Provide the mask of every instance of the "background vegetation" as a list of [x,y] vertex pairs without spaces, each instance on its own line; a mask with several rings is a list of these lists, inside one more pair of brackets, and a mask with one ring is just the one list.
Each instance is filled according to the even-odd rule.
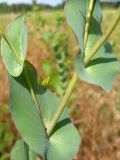
[[[73,61],[79,49],[74,36],[71,30],[68,26],[64,17],[63,8],[63,4],[54,8],[49,6],[35,5],[24,5],[24,4],[8,6],[8,5],[4,3],[0,5],[0,22],[5,28],[18,14],[24,13],[26,17],[26,21],[28,26],[28,58],[30,62],[34,64],[38,72],[39,77],[39,82],[46,86],[54,91],[57,90],[57,94],[62,95],[70,76],[72,72],[73,65]],[[69,110],[72,115],[72,119],[79,131],[81,135],[82,139],[81,147],[79,152],[76,158],[78,160],[120,160],[120,92],[120,76],[119,74],[114,83],[112,91],[109,93],[105,93],[101,88],[81,82],[76,88],[76,92],[72,96],[70,102],[70,106]],[[15,139],[19,136],[15,128],[12,120],[10,115],[9,106],[9,95],[8,84],[5,67],[0,56],[0,160],[8,160],[11,147],[14,143]],[[103,23],[103,31],[107,31],[106,30],[114,20],[114,16],[116,15],[119,4],[120,3],[110,6],[112,4],[107,4],[103,5],[104,10],[103,11],[104,16]],[[111,37],[110,36],[110,41],[117,56],[120,60],[120,22]],[[65,72],[61,73],[64,74],[65,78],[61,84],[62,79],[59,66],[59,61],[60,59]],[[55,84],[59,84],[60,88]]]

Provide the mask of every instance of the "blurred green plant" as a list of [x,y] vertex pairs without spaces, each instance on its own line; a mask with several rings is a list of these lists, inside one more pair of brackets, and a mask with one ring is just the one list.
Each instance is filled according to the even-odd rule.
[[[9,153],[10,149],[12,146],[15,140],[14,134],[11,132],[11,125],[8,120],[9,119],[5,119],[5,118],[0,122],[0,160],[8,160],[9,158]],[[1,117],[1,114],[5,116],[4,117],[8,117],[9,112],[8,105],[4,104],[6,105],[3,105],[1,110],[2,112],[0,115]]]
[[[50,86],[54,89],[59,93],[59,95],[63,96],[67,87],[68,83],[69,70],[72,64],[72,62],[68,53],[68,36],[60,31],[56,26],[57,30],[53,32],[49,32],[42,35],[42,39],[49,45],[50,44],[51,49],[53,54],[54,54],[56,61],[56,69],[54,73],[53,70],[51,66],[51,63],[48,63],[44,62],[43,67],[44,70],[46,65],[47,69],[49,66],[50,72],[46,74],[48,74],[51,77],[50,82]],[[53,62],[52,62],[53,64],[55,63]]]
[[[49,74],[46,73],[49,78],[49,85],[46,86],[48,86],[58,93],[61,96],[63,96],[68,84],[68,73],[70,68],[72,64],[72,62],[68,53],[68,42],[69,38],[67,34],[61,31],[61,25],[62,27],[65,21],[65,17],[59,12],[56,12],[55,15],[55,26],[54,30],[50,30],[52,29],[48,27],[48,18],[43,18],[43,16],[41,16],[41,13],[40,8],[35,5],[33,8],[33,12],[28,14],[28,16],[34,24],[37,34],[40,34],[40,40],[41,40],[46,44],[44,45],[49,46],[50,50],[53,54],[56,60],[56,66],[55,71]],[[40,76],[40,82],[42,83],[45,78],[41,78]],[[46,31],[43,31],[43,28],[48,28]],[[42,62],[45,63],[43,66],[48,65],[46,62]],[[50,65],[49,68],[51,68],[52,69]],[[44,66],[43,69],[44,71]],[[54,62],[53,63],[54,65]]]
[[46,22],[46,20],[42,17],[40,7],[41,6],[33,5],[32,12],[28,12],[27,15],[28,18],[32,21],[35,28],[35,31],[40,32],[41,28],[45,26]]

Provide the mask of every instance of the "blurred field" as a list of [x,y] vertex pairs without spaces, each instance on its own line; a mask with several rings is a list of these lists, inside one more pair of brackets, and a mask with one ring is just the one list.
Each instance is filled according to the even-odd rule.
[[[77,85],[76,90],[73,95],[70,101],[70,111],[72,115],[72,119],[79,131],[81,135],[81,145],[80,150],[76,158],[78,160],[120,160],[120,96],[120,74],[114,82],[112,91],[109,93],[105,93],[101,88],[88,84],[81,82]],[[27,19],[28,31],[28,50],[27,48],[28,57],[27,57],[30,61],[36,68],[38,72],[39,77],[46,77],[48,72],[44,72],[44,68],[43,65],[48,61],[52,64],[52,68],[56,69],[55,61],[55,57],[53,53],[52,46],[52,39],[48,38],[49,33],[55,32],[59,32],[61,34],[65,34],[68,40],[61,41],[61,45],[63,45],[64,49],[68,54],[68,58],[70,62],[69,69],[70,70],[69,77],[70,77],[74,68],[72,59],[75,57],[79,49],[77,43],[73,34],[71,30],[68,26],[65,20],[64,15],[62,11],[42,11],[41,13],[35,10],[31,13],[26,14]],[[5,67],[0,56],[0,160],[7,160],[9,156],[9,151],[15,140],[19,136],[16,131],[11,118],[8,107],[9,101],[9,96],[7,76]],[[117,57],[120,59],[120,23],[119,23],[112,35],[109,38]],[[103,13],[104,17],[103,22],[103,32],[112,24],[115,19],[118,10],[104,10]],[[3,26],[7,26],[17,15],[11,14],[0,15],[0,22]]]

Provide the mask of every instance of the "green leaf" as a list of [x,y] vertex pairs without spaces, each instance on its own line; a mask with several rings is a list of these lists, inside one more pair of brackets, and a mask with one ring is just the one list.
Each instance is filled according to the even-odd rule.
[[29,160],[37,160],[37,154],[31,150],[29,148]]
[[40,155],[46,159],[44,160],[69,160],[73,158],[77,151],[80,143],[80,138],[78,133],[76,129],[71,122],[69,116],[67,109],[65,110],[55,128],[50,138],[48,138],[46,134],[44,124],[43,126],[42,122],[43,121],[47,129],[55,113],[60,103],[60,100],[52,93],[51,92],[44,89],[40,86],[38,85],[37,81],[36,72],[32,65],[27,62],[26,61],[25,69],[28,75],[30,81],[32,85],[32,88],[36,97],[37,102],[41,109],[42,119],[41,121],[41,119],[39,115],[40,114],[36,107],[31,95],[28,85],[26,81],[26,78],[24,73],[24,69],[23,72],[20,76],[16,78],[9,75],[10,86],[11,98],[10,103],[11,101],[11,111],[16,125],[21,135],[24,140],[29,146],[31,149]]
[[52,66],[53,62],[49,60],[47,60],[43,62],[42,67],[44,72],[48,75],[50,75],[52,71]]
[[[22,73],[19,77],[15,78],[9,75],[10,90],[11,96],[10,101],[10,105],[13,118],[15,122],[17,128],[22,136],[23,140],[28,144],[31,149],[43,156],[44,156],[46,147],[47,147],[48,143],[48,141],[46,131],[39,112],[37,107],[31,94],[30,91],[28,84],[28,82],[25,75],[25,71],[24,69]],[[33,68],[30,68],[30,70],[28,73],[29,77],[30,77],[32,82],[36,81],[36,74]],[[39,93],[39,94],[43,94],[41,93],[44,92],[44,90],[40,88]],[[32,86],[36,88],[36,83],[35,86]],[[33,85],[35,84],[33,83],[32,83]]]
[[13,160],[29,160],[29,153],[28,155],[29,148],[28,147],[23,140],[18,140],[15,144],[11,152],[10,159]]
[[19,141],[18,139],[14,146],[11,152],[10,157],[11,160],[37,160],[37,156],[34,152],[30,150],[27,144],[21,139]]
[[73,30],[78,40],[80,47],[81,53],[79,53],[76,59],[76,71],[80,79],[90,83],[95,84],[100,86],[108,92],[111,88],[113,81],[118,73],[119,71],[119,64],[116,57],[113,53],[111,46],[107,40],[101,48],[100,48],[96,54],[90,61],[86,66],[84,63],[84,57],[91,52],[92,49],[99,40],[102,35],[101,26],[102,16],[102,12],[100,6],[100,0],[96,0],[95,2],[91,20],[88,38],[86,48],[84,48],[84,37],[86,18],[87,13],[90,0],[69,0],[66,4],[66,9],[65,9],[67,20],[69,24]]
[[[80,145],[80,137],[77,131],[73,125],[70,120],[70,117],[66,108],[65,110],[57,124],[49,140],[50,140],[49,148],[46,156],[46,160],[68,160],[72,159],[75,154],[77,153],[79,145]],[[41,95],[37,95],[39,103],[40,103],[41,109],[42,114],[44,122],[46,126],[46,128],[48,127],[56,111],[56,110],[60,103],[60,101],[54,94],[49,91],[48,91]]]
[[16,77],[20,75],[23,69],[24,62],[26,55],[27,37],[27,31],[26,26],[24,22],[25,20],[24,16],[19,16],[6,30],[6,31],[3,36],[1,42],[1,54],[4,62],[8,71],[12,76]]

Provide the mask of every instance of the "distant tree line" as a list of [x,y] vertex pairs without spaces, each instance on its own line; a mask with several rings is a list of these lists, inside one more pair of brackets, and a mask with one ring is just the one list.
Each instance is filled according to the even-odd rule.
[[39,4],[35,4],[31,5],[33,4],[27,4],[23,3],[19,4],[12,4],[10,5],[6,3],[0,3],[0,13],[13,13],[22,12],[23,13],[28,11],[32,11],[33,7],[33,5],[35,5],[36,5],[38,9],[43,10],[47,10],[45,9],[51,10],[55,8],[49,5]]
[[103,8],[119,8],[120,4],[120,1],[115,2],[111,1],[112,2],[102,2],[101,4]]
[[[0,3],[0,13],[15,13],[20,12],[24,13],[22,12],[32,11],[33,7],[33,5],[37,5],[38,9],[43,10],[47,10],[45,9],[49,10],[53,10],[62,9],[64,5],[64,2],[61,4],[55,7],[49,6],[51,5],[37,4],[36,1],[33,0],[34,3],[32,4],[24,4],[26,3],[16,4],[9,5],[6,3]],[[120,2],[112,3],[102,2],[102,6],[106,8],[106,7],[110,8],[108,7],[117,8],[120,6]]]

